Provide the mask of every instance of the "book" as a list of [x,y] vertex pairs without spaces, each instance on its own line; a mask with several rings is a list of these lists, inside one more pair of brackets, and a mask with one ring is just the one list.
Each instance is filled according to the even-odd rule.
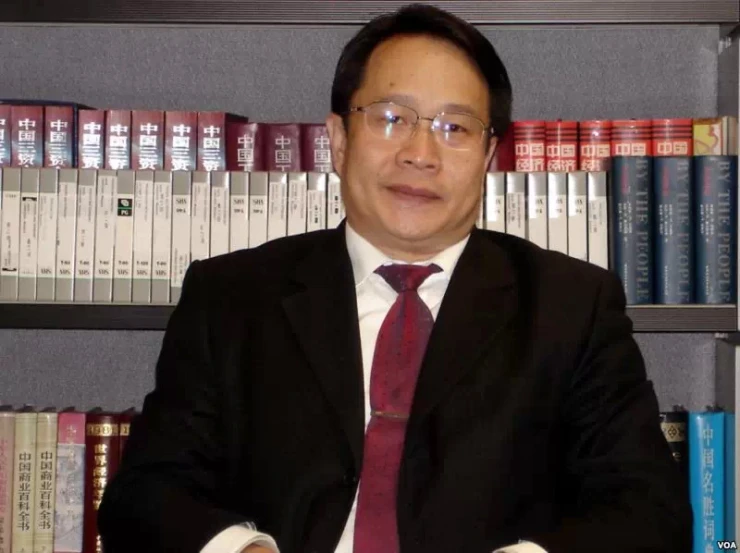
[[21,170],[17,168],[3,168],[2,175],[2,226],[0,232],[0,297],[6,301],[13,301],[18,299],[20,255],[21,196]]
[[[170,293],[172,266],[173,216],[173,192],[174,188],[172,171],[156,171],[154,175],[152,205],[151,276],[151,302],[159,304],[170,303]],[[183,172],[177,172],[173,174],[188,174]]]
[[527,173],[525,181],[527,189],[525,199],[527,206],[527,213],[526,222],[527,226],[526,233],[528,240],[544,249],[548,249],[548,173],[540,171]]
[[502,171],[490,172],[486,172],[485,191],[484,225],[486,229],[504,233],[506,228],[505,212],[506,194],[506,174]]
[[23,301],[36,301],[38,250],[38,213],[40,174],[39,168],[24,168],[21,172],[21,203],[19,268],[18,291],[18,300]]
[[57,206],[56,251],[55,283],[54,298],[58,301],[74,301],[75,241],[77,226],[78,185],[78,169],[61,169],[59,172]]
[[54,553],[82,553],[84,508],[85,464],[85,413],[76,411],[72,407],[61,411],[58,416],[56,481],[54,523]]
[[[133,203],[133,257],[133,265],[131,279],[131,302],[136,303],[142,303],[146,304],[152,302],[152,289],[153,277],[154,215],[155,171],[149,170],[135,171],[135,177]],[[159,262],[169,258],[169,250],[166,255],[158,257]],[[169,274],[166,279],[168,288]],[[171,220],[168,213],[167,221]]]
[[116,171],[106,169],[97,171],[97,184],[95,226],[93,239],[95,256],[94,261],[93,302],[111,302],[113,297],[114,250],[116,235],[116,193],[118,176]]
[[582,171],[572,171],[567,173],[567,219],[568,255],[584,261],[588,261],[588,228],[587,205],[587,173]]
[[548,249],[568,254],[568,237],[567,194],[568,185],[567,178],[567,173],[561,172],[548,172],[547,177],[548,182],[547,187],[548,206],[547,209],[548,233]]
[[245,172],[231,172],[230,218],[229,252],[249,248],[249,173]]
[[40,169],[38,204],[38,233],[36,301],[54,301],[56,292],[55,277],[57,271],[56,254],[57,256],[58,226],[59,170],[50,168]]
[[[172,220],[170,301],[176,304],[180,297],[183,280],[188,267],[191,261],[191,239],[192,225],[191,221],[192,187],[192,172],[178,171],[172,173]],[[160,247],[164,246],[160,242]]]
[[77,200],[77,210],[76,217],[77,221],[75,251],[74,302],[91,302],[93,297],[95,274],[95,253],[96,243],[98,183],[98,171],[94,169],[80,169],[78,175]]

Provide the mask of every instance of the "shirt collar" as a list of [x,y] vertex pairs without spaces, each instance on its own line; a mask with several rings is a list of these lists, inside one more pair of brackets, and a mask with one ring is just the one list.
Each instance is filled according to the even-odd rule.
[[[359,285],[381,265],[391,263],[405,263],[404,261],[396,260],[389,257],[354,230],[349,224],[345,223],[346,244],[352,265],[355,285]],[[421,261],[413,264],[426,265],[435,263],[441,268],[444,275],[449,279],[471,234],[467,234],[463,239],[440,252],[429,260]]]

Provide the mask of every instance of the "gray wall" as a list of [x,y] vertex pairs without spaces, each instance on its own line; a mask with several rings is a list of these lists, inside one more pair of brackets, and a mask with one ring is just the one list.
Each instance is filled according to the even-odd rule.
[[[333,69],[344,42],[355,32],[354,28],[287,27],[279,29],[260,27],[0,26],[0,97],[65,99],[103,108],[124,108],[225,110],[247,115],[257,121],[323,121],[328,108]],[[717,114],[718,83],[717,26],[711,26],[601,27],[509,27],[484,29],[508,67],[515,92],[514,118],[576,119],[636,117],[712,116]],[[0,401],[86,408],[99,405],[116,410],[139,404],[153,383],[153,370],[161,342],[162,332],[0,330]],[[714,400],[714,337],[710,334],[642,334],[636,336],[664,409],[678,402],[693,410]]]

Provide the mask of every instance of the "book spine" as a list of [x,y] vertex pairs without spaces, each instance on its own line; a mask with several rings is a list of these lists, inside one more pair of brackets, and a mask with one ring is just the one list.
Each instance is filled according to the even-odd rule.
[[536,120],[538,121],[513,121],[516,161],[516,171],[521,172],[538,172],[546,170],[546,154],[545,121]]
[[288,124],[266,124],[266,154],[267,171],[272,172],[301,172],[301,129],[299,124],[290,123]]
[[222,171],[226,170],[226,114],[223,112],[198,112],[198,119],[197,170],[206,172],[215,171]]
[[97,215],[97,193],[98,171],[94,169],[80,169],[78,174],[77,203],[77,211],[76,216],[77,222],[75,251],[74,302],[91,302],[93,298],[96,240],[95,236]]
[[105,116],[105,161],[104,168],[108,170],[131,169],[131,136],[132,114],[130,110],[107,110]]
[[132,162],[131,169],[136,170],[162,170],[164,166],[164,112],[156,110],[133,110],[131,114],[132,145],[131,158]]
[[609,219],[607,173],[603,171],[588,171],[587,176],[587,194],[588,242],[588,261],[605,269],[609,269]]
[[215,171],[211,173],[211,209],[210,218],[211,222],[210,251],[210,257],[224,254],[229,252],[230,202],[230,173],[226,171]]
[[89,169],[100,169],[104,167],[105,161],[105,128],[106,124],[105,119],[106,112],[102,110],[83,109],[78,111],[78,118],[79,134],[78,149],[80,162],[78,167]]
[[0,105],[0,168],[10,167],[11,163],[11,114],[10,105]]
[[0,553],[12,553],[12,526],[14,481],[15,421],[15,411],[8,410],[0,412]]
[[267,224],[268,190],[269,174],[266,172],[255,172],[250,173],[249,221],[249,247],[253,248],[265,243],[267,240]]
[[40,169],[38,213],[38,246],[37,269],[38,276],[37,280],[36,299],[40,301],[55,301],[55,287],[56,260],[58,233],[58,185],[59,169]]
[[74,138],[75,116],[72,106],[44,106],[44,113],[44,167],[63,168],[70,168],[74,166]]
[[506,225],[505,216],[506,186],[506,175],[504,171],[486,172],[485,191],[485,221],[484,225],[486,229],[504,233]]
[[269,172],[268,205],[268,222],[267,239],[268,241],[283,237],[287,235],[287,187],[288,173],[271,171]]
[[331,155],[330,142],[327,129],[325,124],[301,124],[301,171],[306,172],[323,172],[328,173],[333,171],[333,167]]
[[57,200],[58,210],[56,236],[57,234],[56,251],[55,285],[54,296],[57,301],[74,301],[75,241],[77,221],[78,183],[78,169],[61,169],[59,173],[59,192]]
[[693,550],[698,552],[716,551],[717,541],[723,539],[725,514],[723,492],[725,488],[724,469],[724,412],[706,412],[702,413],[690,412],[688,418],[689,480],[689,492],[691,504],[694,515]]
[[35,494],[34,504],[35,512],[34,516],[35,522],[33,553],[53,553],[53,541],[56,474],[57,452],[58,412],[42,412],[38,413],[37,430],[36,471]]
[[612,159],[612,175],[614,180],[611,189],[611,222],[613,245],[611,249],[614,259],[612,266],[620,278],[624,288],[628,305],[653,304],[653,231],[652,158],[648,156],[617,156]]
[[172,219],[171,264],[170,302],[177,303],[180,297],[183,280],[191,259],[191,211],[192,197],[192,172],[177,171],[172,173]]
[[249,214],[248,210],[249,200],[249,172],[231,172],[230,220],[229,251],[233,252],[241,249],[245,249],[249,247]]
[[728,304],[736,302],[737,260],[736,244],[737,222],[737,156],[695,156],[694,164],[695,210],[694,214],[695,228],[695,284],[696,302],[702,304]]
[[567,173],[561,172],[547,172],[548,206],[547,212],[548,230],[548,249],[568,254],[568,229],[567,206]]
[[[655,282],[655,304],[689,304],[694,302],[694,243],[692,213],[693,200],[692,171],[692,157],[665,157],[659,156],[654,158],[653,187],[655,202],[654,212],[655,228],[654,258]],[[661,142],[657,146],[665,150],[667,146]]]
[[83,531],[83,552],[88,553],[103,553],[101,538],[98,531],[97,518],[99,507],[102,500],[106,485],[115,474],[119,465],[120,451],[119,424],[115,415],[111,414],[93,414],[88,413],[86,421],[85,445],[86,449],[85,470],[84,514]]
[[526,220],[527,228],[527,239],[533,243],[544,249],[548,249],[548,176],[546,172],[538,171],[540,172],[531,172],[526,174],[526,182],[527,190],[525,199],[527,206],[527,216]]
[[197,112],[187,111],[165,111],[165,137],[164,160],[164,170],[171,171],[191,171],[196,169],[197,139]]
[[578,170],[578,121],[558,121],[548,121],[545,123],[546,145],[546,171],[561,172],[569,172]]
[[20,253],[18,291],[18,300],[23,301],[36,301],[38,250],[38,213],[40,172],[38,168],[24,168],[21,175],[21,200]]
[[17,168],[6,168],[2,169],[2,213],[2,227],[0,237],[0,255],[1,259],[0,272],[0,295],[3,300],[9,301],[18,300],[18,286],[20,258],[20,233],[21,211],[21,170]]
[[120,170],[117,175],[115,193],[115,234],[113,252],[113,301],[119,303],[131,303],[132,293],[134,226],[135,170]]
[[344,217],[344,207],[341,194],[341,182],[337,173],[332,172],[327,174],[327,228],[336,228],[341,222]]
[[82,553],[84,508],[85,464],[85,413],[73,412],[61,412],[58,417],[58,430],[54,528],[54,553]]
[[116,228],[116,203],[117,175],[116,171],[110,170],[100,170],[97,175],[96,214],[96,223],[94,239],[94,249],[95,253],[94,266],[93,301],[98,302],[112,302],[114,251]]
[[572,171],[567,174],[567,217],[568,255],[583,261],[588,261],[588,231],[587,208],[587,182],[586,173],[582,171]]
[[151,249],[151,302],[159,304],[170,302],[171,264],[172,252],[173,188],[173,171],[156,171],[154,175],[153,191]]
[[309,172],[307,176],[307,223],[306,227],[308,233],[317,230],[326,229],[327,219],[327,173],[313,172]]
[[191,261],[208,258],[210,255],[210,217],[211,183],[210,172],[198,170],[192,173],[192,193],[191,222],[192,226],[191,233]]
[[[737,413],[728,411],[725,415],[725,466],[726,470],[725,507],[725,533],[724,535],[726,540],[735,540],[737,548],[737,541],[740,541],[740,537],[737,532],[740,527],[740,521],[738,521],[738,516],[740,512],[737,505],[740,500],[740,494],[737,487],[738,480],[737,475],[740,470],[740,466],[737,465],[737,458],[736,454],[737,448]],[[738,394],[737,402],[740,402],[740,394]]]
[[135,181],[133,216],[133,267],[131,299],[134,303],[150,303],[152,299],[152,275],[153,225],[154,213],[153,213],[155,178],[155,171],[144,170],[136,172]]
[[688,440],[687,436],[688,412],[684,410],[668,411],[659,413],[661,429],[671,452],[672,457],[677,464],[687,486],[689,473],[688,461]]
[[15,438],[14,449],[13,508],[12,553],[31,553],[33,548],[35,521],[35,511],[33,502],[35,497],[36,469],[37,412],[16,412]]
[[308,179],[306,172],[295,173],[291,172],[288,177],[288,194],[289,198],[288,209],[288,224],[287,235],[292,235],[305,234],[307,227],[307,201]]
[[526,239],[526,177],[525,173],[519,172],[506,172],[506,233]]
[[231,171],[251,172],[256,171],[266,171],[265,144],[265,137],[266,131],[263,124],[237,121],[227,121],[226,125],[227,151],[227,169]]
[[44,132],[43,127],[44,117],[43,106],[28,106],[12,105],[11,110],[11,126],[12,132],[11,157],[11,165],[15,167],[43,167],[43,152]]

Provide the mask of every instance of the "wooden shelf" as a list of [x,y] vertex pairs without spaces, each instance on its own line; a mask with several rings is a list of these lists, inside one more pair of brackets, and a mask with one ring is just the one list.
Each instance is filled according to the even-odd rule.
[[[390,0],[276,0],[272,1],[230,0],[108,0],[93,3],[86,0],[4,0],[0,16],[0,22],[27,23],[186,24],[360,24],[381,13],[394,10],[409,2]],[[740,3],[736,0],[500,0],[448,0],[434,2],[440,7],[448,10],[475,24],[503,24],[674,23],[694,24],[701,23],[735,23],[740,21]]]
[[[174,305],[91,304],[67,303],[20,303],[6,302],[0,304],[0,328],[31,329],[164,330]],[[733,305],[710,305],[668,306],[651,305],[647,306],[631,306],[626,309],[634,324],[634,331],[641,333],[666,332],[737,332],[737,307]]]

